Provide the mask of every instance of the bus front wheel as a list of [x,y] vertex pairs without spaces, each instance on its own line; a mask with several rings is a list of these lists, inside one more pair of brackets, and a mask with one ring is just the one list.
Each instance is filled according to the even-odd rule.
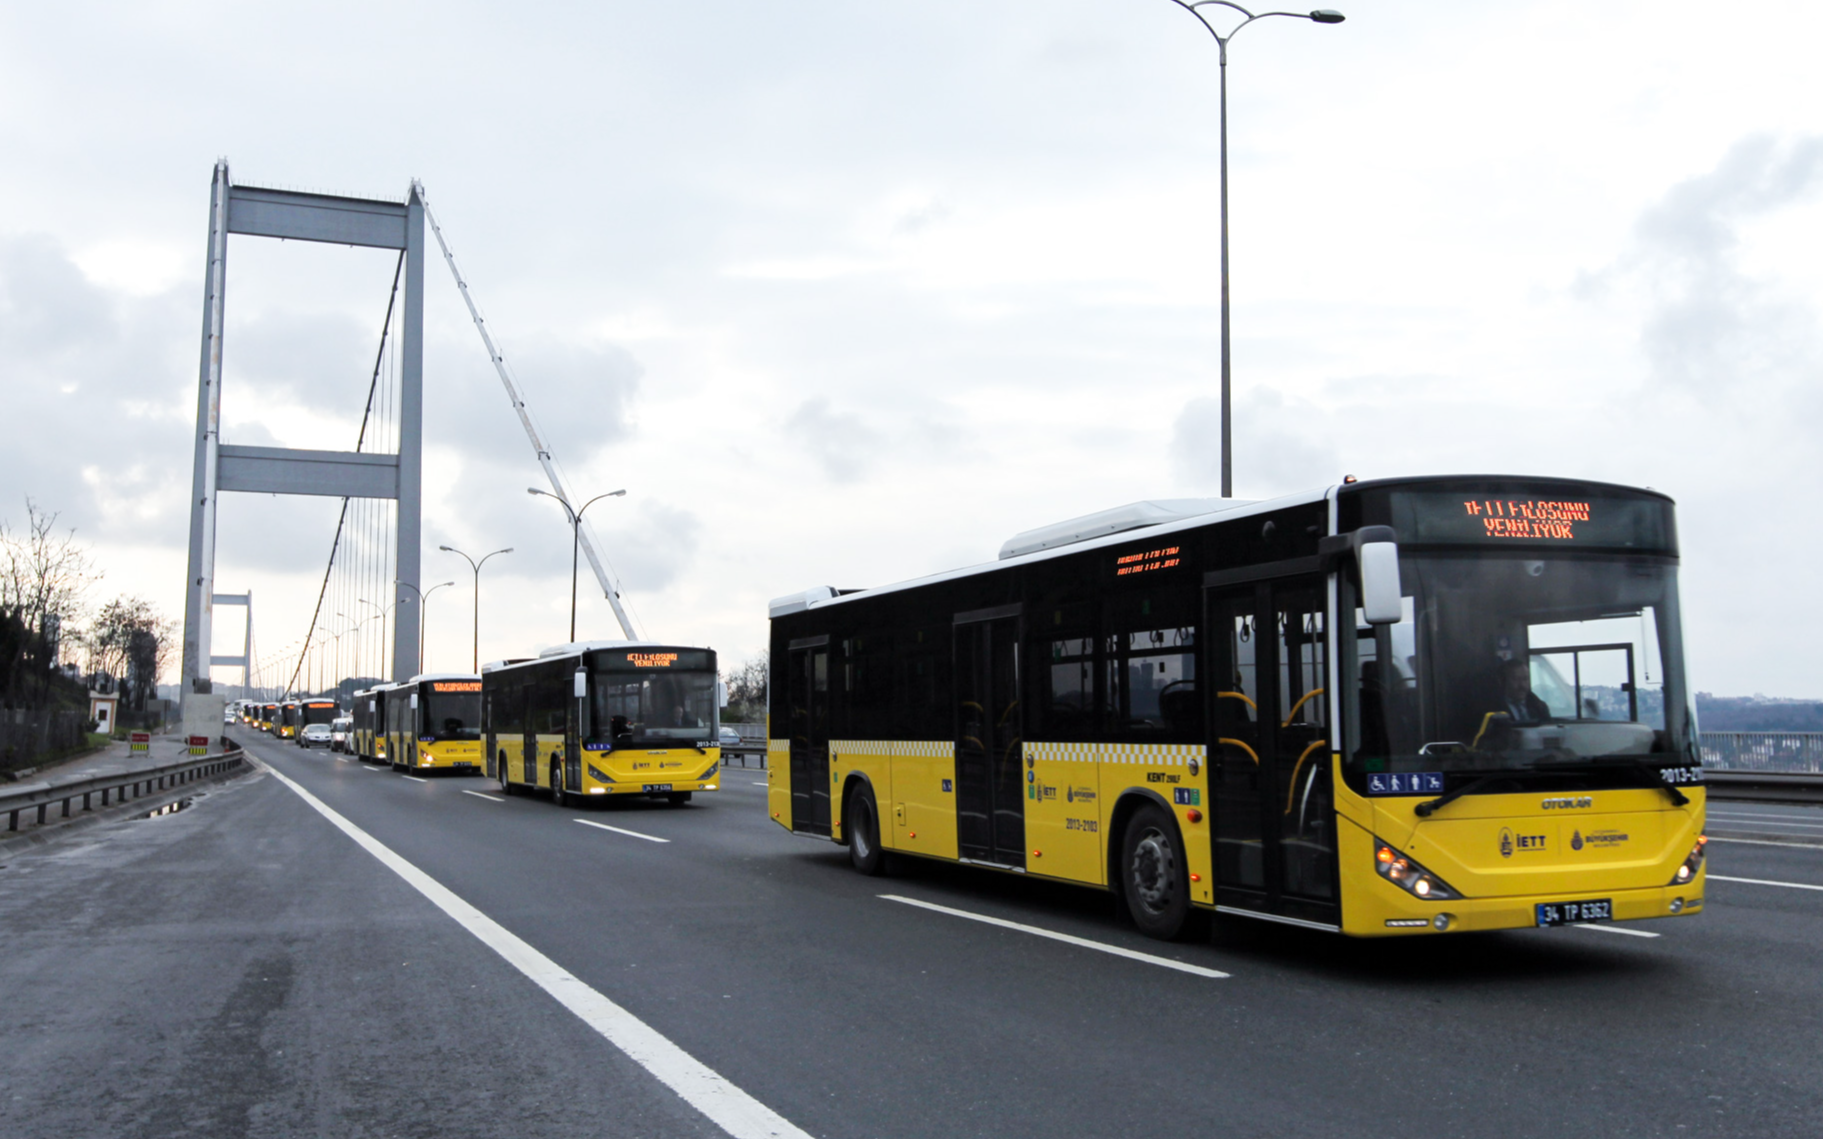
[[843,822],[849,845],[852,865],[861,873],[868,876],[878,876],[883,873],[885,860],[880,838],[877,808],[872,790],[864,782],[849,796]]
[[1183,847],[1174,820],[1164,809],[1150,803],[1135,811],[1124,832],[1121,851],[1121,881],[1128,910],[1142,934],[1162,940],[1173,940],[1183,930],[1189,910],[1188,872]]
[[502,749],[498,754],[496,774],[502,796],[510,796],[516,793],[508,775],[508,761],[505,753]]

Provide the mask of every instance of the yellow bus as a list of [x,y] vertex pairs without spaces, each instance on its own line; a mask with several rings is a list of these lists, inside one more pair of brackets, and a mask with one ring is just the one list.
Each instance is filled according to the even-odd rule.
[[1143,932],[1172,938],[1196,909],[1360,936],[1417,935],[1694,915],[1703,908],[1705,793],[1681,643],[1673,501],[1654,491],[1562,479],[1463,476],[1356,482],[1269,502],[1186,500],[1134,504],[1014,536],[993,563],[866,591],[811,590],[772,602],[768,813],[785,829],[845,843],[858,870],[879,874],[890,851],[1098,887],[1116,893]]
[[263,732],[270,734],[276,734],[277,725],[280,719],[279,705],[275,703],[268,703],[257,706],[257,727]]
[[394,685],[380,684],[369,689],[358,691],[353,696],[353,731],[351,735],[351,750],[360,761],[372,763],[386,762],[385,695]]
[[384,700],[384,753],[395,771],[446,770],[473,775],[481,771],[480,720],[482,679],[476,674],[438,674],[415,675],[410,681],[388,688]]
[[336,701],[328,699],[299,700],[297,707],[298,722],[295,734],[300,737],[304,728],[315,723],[331,724],[339,713],[339,707]]
[[689,802],[695,792],[719,789],[719,712],[725,691],[718,677],[716,654],[712,650],[641,642],[603,641],[565,645],[547,650],[534,660],[486,665],[482,671],[483,715],[488,775],[498,780],[504,793],[544,791],[560,804],[616,795],[662,796],[675,806]]
[[300,709],[298,700],[285,700],[278,705],[278,717],[274,723],[274,734],[281,739],[295,739],[300,729]]

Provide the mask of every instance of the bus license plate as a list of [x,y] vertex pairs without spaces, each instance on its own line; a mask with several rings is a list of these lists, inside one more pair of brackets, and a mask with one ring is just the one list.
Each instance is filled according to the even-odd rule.
[[668,792],[673,789],[673,785],[669,783],[662,784],[645,784],[642,790],[647,793],[660,792]]
[[1613,921],[1611,899],[1591,900],[1593,901],[1545,903],[1535,904],[1536,926],[1544,927],[1583,923]]

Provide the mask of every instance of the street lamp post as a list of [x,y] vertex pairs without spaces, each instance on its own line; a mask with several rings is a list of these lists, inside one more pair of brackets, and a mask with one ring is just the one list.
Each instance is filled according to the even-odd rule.
[[429,671],[425,663],[425,648],[428,617],[428,600],[436,589],[455,585],[453,581],[438,584],[422,591],[414,584],[400,580],[394,583],[411,589],[418,594],[420,606],[420,641],[418,659],[421,667],[425,672]]
[[492,557],[501,554],[510,554],[514,548],[506,548],[494,551],[482,557],[478,562],[462,551],[451,546],[443,545],[438,548],[445,552],[451,552],[463,557],[471,566],[474,582],[474,608],[472,640],[472,660],[471,671],[478,673],[478,611],[479,589],[478,580],[480,568]]
[[[1243,27],[1257,20],[1277,16],[1305,19],[1321,24],[1339,24],[1345,20],[1343,13],[1330,9],[1319,9],[1307,13],[1285,12],[1263,12],[1256,14],[1228,0],[1169,0],[1196,17],[1217,41],[1220,72],[1220,262],[1221,288],[1220,314],[1221,336],[1221,496],[1232,498],[1232,448],[1229,230],[1226,88],[1227,45]],[[1224,8],[1240,15],[1243,19],[1224,35],[1209,21],[1205,8]]]
[[[375,617],[381,620],[381,632],[384,639],[385,627],[385,617],[397,606],[397,600],[383,607],[376,603],[364,598],[357,598],[357,602],[373,607],[376,611]],[[380,678],[384,683],[388,669],[388,665],[385,642],[382,638],[379,655],[381,659]]]
[[627,493],[625,489],[605,493],[589,500],[579,509],[573,511],[565,498],[536,488],[527,487],[529,495],[549,497],[558,502],[565,510],[572,523],[573,535],[572,564],[572,588],[569,641],[574,644],[577,601],[577,577],[580,521],[584,512],[595,502],[605,498],[620,497]]

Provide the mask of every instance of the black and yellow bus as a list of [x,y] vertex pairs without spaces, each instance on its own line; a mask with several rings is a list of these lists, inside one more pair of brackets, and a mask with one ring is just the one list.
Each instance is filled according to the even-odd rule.
[[280,720],[280,709],[278,703],[266,703],[258,706],[257,717],[257,726],[260,730],[269,734],[276,734],[278,724]]
[[446,770],[469,775],[481,772],[481,677],[476,674],[450,674],[415,675],[410,681],[388,688],[384,702],[384,752],[393,769],[400,771]]
[[278,716],[274,723],[274,734],[281,739],[295,739],[301,727],[299,719],[299,702],[295,700],[280,701],[278,708]]
[[297,735],[301,737],[303,729],[311,724],[320,723],[328,724],[333,722],[339,713],[337,701],[324,699],[299,700],[297,707],[298,722]]
[[662,796],[675,806],[689,801],[695,792],[719,789],[719,712],[722,692],[714,650],[640,642],[604,641],[558,646],[534,660],[486,665],[482,673],[484,727],[488,775],[498,780],[505,794],[541,789],[562,805],[599,796],[634,795]]
[[1654,491],[1561,479],[1488,476],[1354,482],[1272,502],[1202,500],[1136,504],[1015,536],[993,563],[867,591],[811,590],[772,603],[768,812],[784,828],[845,843],[857,869],[880,873],[886,851],[961,862],[1113,890],[1147,934],[1176,936],[1192,908],[1362,936],[1511,928],[1689,915],[1703,908],[1705,795],[1681,643],[1673,501]]
[[369,689],[358,691],[353,695],[351,750],[360,761],[373,763],[385,762],[385,694],[393,686],[380,683]]

